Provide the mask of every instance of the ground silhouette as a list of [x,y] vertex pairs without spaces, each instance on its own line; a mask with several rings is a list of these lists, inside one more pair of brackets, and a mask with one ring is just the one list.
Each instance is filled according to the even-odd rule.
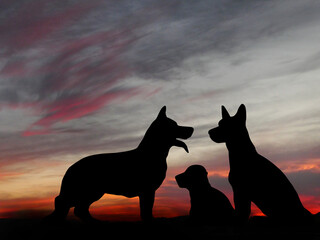
[[180,174],[175,177],[178,184],[180,188],[185,188],[189,190],[190,197],[191,203],[190,213],[189,213],[191,222],[197,224],[227,225],[232,225],[234,221],[234,209],[231,204],[228,198],[220,191],[212,187],[209,182],[206,169],[200,165],[192,165],[186,169],[186,171]]
[[219,226],[209,225],[200,225],[190,224],[188,220],[188,216],[184,216],[173,218],[155,218],[150,225],[140,221],[136,222],[127,222],[121,221],[113,222],[101,222],[94,224],[88,224],[78,220],[70,216],[67,221],[59,222],[59,224],[47,224],[39,219],[32,218],[12,219],[0,219],[0,232],[1,240],[38,240],[77,239],[96,240],[105,238],[108,239],[159,239],[193,239],[244,240],[258,240],[292,239],[315,240],[320,239],[320,230],[319,225],[315,226],[284,226],[282,227],[272,226],[259,222],[253,222],[250,220],[248,224],[242,227]]
[[55,211],[45,219],[49,221],[58,221],[64,219],[68,213],[71,207],[75,207],[74,214],[81,219],[85,221],[92,221],[94,220],[90,214],[89,209],[90,205],[95,201],[99,200],[105,193],[111,194],[122,195],[130,198],[138,195],[140,204],[140,215],[142,220],[147,221],[153,219],[152,210],[154,202],[155,192],[160,186],[165,178],[167,167],[166,159],[170,149],[173,146],[183,147],[188,153],[187,145],[176,138],[187,139],[193,134],[193,127],[178,126],[176,122],[166,116],[166,107],[164,106],[160,111],[157,117],[148,129],[139,146],[135,149],[126,152],[99,154],[86,157],[73,164],[67,171],[62,181],[60,193],[55,199]]
[[266,216],[273,221],[283,224],[304,224],[312,221],[312,214],[307,210],[303,206],[296,191],[293,186],[282,171],[272,163],[257,152],[249,136],[246,126],[246,107],[242,104],[239,108],[235,116],[231,117],[223,105],[222,108],[222,120],[219,121],[218,127],[214,128],[209,131],[210,138],[217,143],[225,143],[229,153],[229,162],[230,166],[229,181],[233,189],[236,215],[239,222],[243,223],[248,221],[251,209],[251,202],[255,203]]

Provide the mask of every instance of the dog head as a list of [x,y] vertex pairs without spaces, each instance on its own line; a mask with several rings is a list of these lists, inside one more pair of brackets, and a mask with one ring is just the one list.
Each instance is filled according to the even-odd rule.
[[245,121],[246,123],[246,109],[244,104],[241,104],[236,114],[232,117],[231,118],[228,112],[224,106],[222,106],[222,118],[219,122],[217,127],[212,129],[208,132],[210,137],[214,142],[219,143],[227,142],[231,141],[235,138],[240,136],[246,132]]
[[175,146],[184,148],[186,152],[189,152],[187,145],[182,141],[177,139],[187,139],[191,137],[193,133],[194,129],[192,127],[184,126],[179,126],[175,121],[171,119],[166,116],[166,105],[160,111],[156,119],[152,124],[146,133],[146,137],[151,141],[148,142],[153,142],[153,144],[164,145],[171,147],[171,146]]
[[180,188],[186,188],[190,190],[191,189],[195,187],[198,187],[203,186],[203,185],[208,183],[207,174],[208,174],[206,170],[203,166],[199,165],[193,165],[189,167],[188,167],[186,171],[180,174],[175,177],[177,183]]

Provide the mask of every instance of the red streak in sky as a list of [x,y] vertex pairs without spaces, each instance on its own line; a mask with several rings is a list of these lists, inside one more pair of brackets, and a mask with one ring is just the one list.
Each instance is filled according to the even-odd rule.
[[[113,93],[106,93],[100,96],[91,98],[89,97],[83,96],[54,103],[46,107],[46,109],[48,112],[47,116],[44,117],[32,124],[23,134],[23,136],[29,136],[41,134],[45,134],[50,133],[50,127],[54,124],[58,122],[64,122],[79,118],[92,113],[100,109],[107,104],[117,99],[125,98],[127,99],[138,94],[138,89],[132,89]],[[40,127],[40,129],[33,129],[36,127]]]

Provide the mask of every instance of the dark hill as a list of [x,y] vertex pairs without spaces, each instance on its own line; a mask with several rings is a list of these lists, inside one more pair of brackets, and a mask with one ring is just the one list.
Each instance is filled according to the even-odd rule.
[[95,224],[86,224],[76,220],[68,220],[61,224],[57,225],[51,225],[45,224],[41,219],[0,219],[0,240],[15,239],[23,240],[30,239],[36,240],[41,239],[88,239],[92,240],[99,239],[195,239],[228,239],[232,240],[245,239],[287,239],[320,240],[320,228],[315,226],[309,227],[281,227],[271,226],[262,221],[252,221],[248,226],[241,228],[225,227],[203,226],[193,226],[188,223],[187,217],[177,217],[175,218],[156,218],[152,224],[145,224],[141,222],[103,222]]

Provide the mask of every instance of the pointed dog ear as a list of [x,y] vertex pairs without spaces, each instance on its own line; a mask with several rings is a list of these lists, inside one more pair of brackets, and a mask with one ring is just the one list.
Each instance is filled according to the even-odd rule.
[[160,111],[157,117],[158,118],[166,117],[166,106],[163,106]]
[[244,122],[246,121],[246,108],[244,104],[241,104],[240,107],[239,107],[237,112],[235,116]]
[[221,109],[222,113],[222,117],[223,119],[228,118],[230,118],[230,116],[228,112],[224,106],[222,104]]

